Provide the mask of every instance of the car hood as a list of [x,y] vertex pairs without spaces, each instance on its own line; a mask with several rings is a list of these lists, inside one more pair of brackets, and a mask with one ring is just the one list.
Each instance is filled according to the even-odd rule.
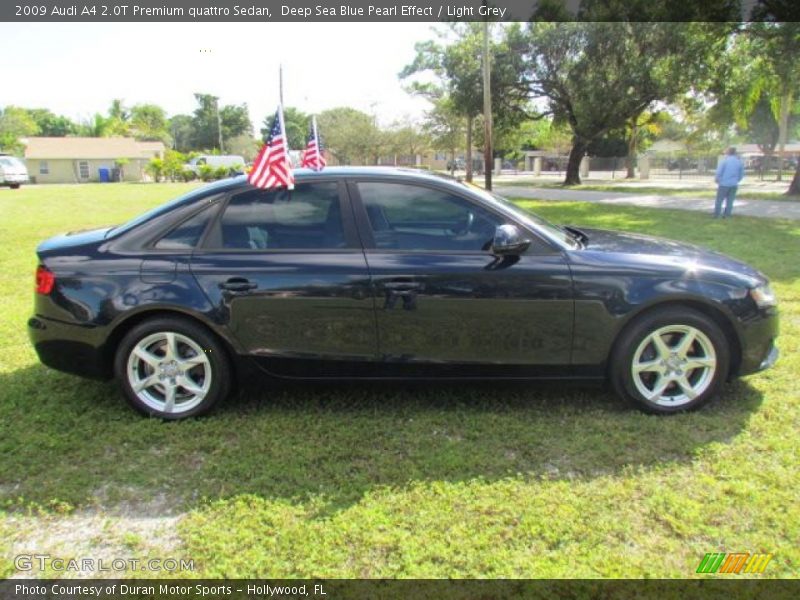
[[647,235],[616,231],[584,228],[578,229],[589,237],[584,252],[623,255],[638,263],[646,262],[651,264],[684,269],[725,272],[732,273],[753,281],[753,285],[767,280],[765,275],[748,264],[721,253],[693,244]]
[[98,243],[104,240],[106,235],[112,228],[110,227],[97,228],[99,229],[84,230],[66,233],[48,239],[41,243],[37,248],[37,254],[43,256],[60,253],[62,251],[85,245]]

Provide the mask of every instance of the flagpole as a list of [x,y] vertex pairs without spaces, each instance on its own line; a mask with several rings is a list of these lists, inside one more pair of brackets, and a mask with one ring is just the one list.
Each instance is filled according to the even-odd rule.
[[[288,139],[286,135],[282,104],[280,104],[278,109],[280,122],[281,134],[285,148],[284,157],[284,161],[286,166],[287,172],[291,173],[292,169],[292,166],[289,154],[289,150]],[[287,190],[293,190],[295,185],[291,181],[287,186]]]
[[[283,139],[285,149],[284,158],[285,164],[288,172],[291,172],[292,168],[289,152],[290,152],[289,142],[286,135],[283,108],[283,72],[282,63],[279,63],[279,114],[281,131],[281,135]],[[288,190],[293,190],[294,186],[292,182],[286,186]]]
[[284,101],[283,92],[283,75],[282,64],[279,64],[279,101],[281,106],[283,106]]
[[320,143],[317,127],[316,115],[312,115],[312,121],[313,127],[316,152],[318,163],[321,154]]

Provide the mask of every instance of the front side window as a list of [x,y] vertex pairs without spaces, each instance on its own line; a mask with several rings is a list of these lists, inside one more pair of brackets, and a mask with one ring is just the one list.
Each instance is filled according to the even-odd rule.
[[248,190],[232,197],[207,245],[229,249],[272,250],[301,249],[336,249],[346,247],[337,182],[324,182],[309,184],[298,184],[294,190]]
[[430,188],[404,184],[373,182],[358,183],[359,192],[373,231],[376,248],[381,249],[415,251],[481,251],[489,248],[493,239],[496,227],[504,223],[500,217],[458,196]]

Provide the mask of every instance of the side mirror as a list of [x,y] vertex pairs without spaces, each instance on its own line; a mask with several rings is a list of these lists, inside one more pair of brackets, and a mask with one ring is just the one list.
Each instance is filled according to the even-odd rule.
[[518,255],[525,251],[531,244],[531,240],[526,238],[516,225],[504,224],[496,228],[491,248],[491,252],[496,255]]

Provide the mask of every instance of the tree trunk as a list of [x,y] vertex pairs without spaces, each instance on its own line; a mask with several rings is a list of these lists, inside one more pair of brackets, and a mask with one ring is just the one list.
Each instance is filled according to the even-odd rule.
[[472,151],[473,116],[468,116],[467,119],[466,144],[467,145],[466,152],[466,182],[472,182],[473,178]]
[[790,91],[781,96],[780,105],[779,136],[779,151],[777,181],[782,181],[782,174],[783,162],[787,137],[789,112],[792,101],[792,95]]
[[631,119],[630,125],[631,129],[630,137],[628,141],[628,151],[626,159],[626,166],[627,170],[626,179],[635,179],[635,171],[634,162],[637,149],[637,138],[638,136],[637,123],[639,116],[638,114]]
[[581,184],[580,173],[580,163],[584,156],[587,145],[584,141],[574,138],[573,145],[569,155],[564,185],[577,185]]
[[800,162],[799,160],[795,171],[793,179],[791,183],[787,192],[787,195],[795,195],[800,196]]

